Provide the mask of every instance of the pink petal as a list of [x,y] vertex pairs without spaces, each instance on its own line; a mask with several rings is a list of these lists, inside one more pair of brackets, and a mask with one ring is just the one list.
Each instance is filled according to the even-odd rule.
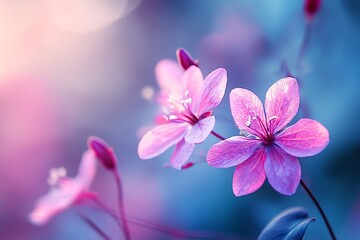
[[276,136],[276,144],[278,145],[289,154],[299,157],[303,157],[312,156],[320,152],[328,145],[329,141],[329,133],[327,129],[320,123],[314,120],[305,118],[298,121],[298,122],[291,126],[287,128]]
[[209,151],[207,156],[207,160],[208,164],[215,167],[222,168],[232,167],[237,165],[243,162],[251,156],[255,150],[260,144],[261,142],[257,140],[253,139],[247,139],[239,136],[235,136],[227,139],[216,144],[211,147]]
[[158,83],[161,90],[167,92],[171,92],[175,91],[180,88],[181,88],[181,79],[184,71],[182,69],[175,61],[174,61],[166,59],[162,60],[156,65],[155,70],[156,78]]
[[268,147],[266,152],[267,156],[265,163],[265,171],[269,182],[276,191],[285,195],[290,195],[294,194],[297,188],[300,181],[301,175],[301,170],[299,162],[297,158],[287,153],[277,146],[273,145],[272,147]]
[[192,126],[192,127],[189,131],[185,136],[185,141],[189,143],[200,143],[204,141],[206,139],[213,129],[215,125],[215,117],[213,116],[209,116],[211,117],[208,117],[199,121],[199,122]]
[[195,147],[195,144],[186,143],[184,140],[181,140],[176,146],[175,150],[171,157],[170,162],[171,166],[177,169],[182,169],[182,167],[184,164],[189,158]]
[[203,77],[201,70],[197,67],[193,65],[192,65],[185,71],[182,77],[181,81],[183,85],[183,92],[181,93],[184,100],[188,98],[191,98],[190,107],[192,112],[195,114],[199,103],[199,100],[203,86],[204,82]]
[[149,159],[154,157],[162,153],[166,150],[171,146],[179,142],[183,138],[187,131],[189,124],[187,123],[170,123],[166,124],[163,124],[156,127],[146,133],[140,141],[138,147],[138,154],[141,159]]
[[92,150],[88,150],[83,154],[82,159],[79,168],[77,176],[75,177],[75,181],[78,181],[79,183],[82,187],[84,191],[88,189],[89,189],[90,186],[95,176],[96,172],[96,157]]
[[280,130],[284,128],[293,118],[297,114],[300,100],[299,89],[296,79],[289,77],[279,80],[270,87],[266,94],[265,105],[265,109],[269,128],[271,128],[271,132],[275,133]]
[[60,187],[51,189],[51,191],[44,196],[39,199],[34,210],[29,214],[29,219],[33,224],[40,225],[44,224],[54,216],[72,205],[76,200],[81,193],[81,188],[74,180],[70,180],[65,184],[61,185]]
[[236,196],[241,196],[249,194],[254,192],[260,188],[263,184],[266,178],[264,168],[264,164],[266,157],[265,152],[263,147],[259,147],[254,153],[254,154],[242,163],[237,166],[236,167],[233,178],[233,191]]
[[263,106],[260,100],[255,94],[248,90],[240,88],[235,88],[230,93],[230,104],[231,112],[237,126],[241,129],[251,133],[257,136],[259,136],[258,132],[262,133],[263,131],[260,121],[265,125],[265,117],[264,113]]
[[223,99],[225,92],[227,80],[227,73],[225,69],[221,68],[218,69],[212,72],[206,77],[204,81],[204,85],[202,94],[198,111],[199,115],[201,115],[207,112],[212,110],[217,106],[218,106],[222,99]]

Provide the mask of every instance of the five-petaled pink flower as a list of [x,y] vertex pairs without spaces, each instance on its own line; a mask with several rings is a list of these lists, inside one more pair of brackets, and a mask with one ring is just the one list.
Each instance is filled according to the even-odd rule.
[[176,148],[170,159],[170,163],[174,168],[181,169],[190,156],[194,149],[195,145],[204,141],[214,128],[215,122],[215,118],[212,114],[213,110],[221,101],[224,95],[227,81],[227,74],[225,70],[220,68],[212,72],[204,79],[201,70],[195,65],[191,65],[184,71],[180,65],[173,61],[169,60],[162,60],[157,64],[156,69],[157,80],[160,87],[160,92],[158,96],[158,101],[164,111],[164,121],[157,121],[158,125],[143,136],[138,146],[138,153],[141,159],[149,159],[159,155],[176,143]]
[[29,220],[34,224],[41,225],[47,222],[50,218],[75,204],[80,203],[82,200],[95,197],[95,193],[91,193],[89,189],[96,172],[96,158],[94,154],[91,150],[87,150],[83,155],[77,176],[74,178],[69,178],[65,177],[66,173],[63,167],[57,170],[53,169],[50,173],[49,183],[53,186],[49,193],[42,197],[37,201],[35,209],[29,214]]
[[208,164],[215,167],[224,168],[236,166],[233,178],[233,191],[236,196],[246,195],[259,189],[267,177],[269,182],[275,190],[286,195],[294,194],[301,178],[301,169],[297,157],[305,157],[314,155],[322,151],[327,145],[329,141],[329,134],[326,128],[315,120],[303,118],[293,125],[285,128],[297,113],[300,100],[298,83],[296,79],[288,77],[278,81],[270,87],[266,95],[265,104],[265,116],[262,104],[258,97],[249,90],[238,88],[231,91],[230,96],[230,102],[231,112],[236,124],[240,130],[240,136],[235,136],[215,144],[208,153],[207,158]]

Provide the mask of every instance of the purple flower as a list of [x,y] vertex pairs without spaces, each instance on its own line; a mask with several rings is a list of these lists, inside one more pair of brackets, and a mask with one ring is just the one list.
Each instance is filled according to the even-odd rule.
[[170,159],[170,163],[174,168],[181,169],[190,156],[194,149],[195,145],[204,141],[214,128],[215,122],[215,118],[212,114],[213,110],[221,101],[224,95],[227,81],[227,74],[225,70],[220,68],[210,73],[204,80],[201,70],[196,65],[191,65],[184,71],[182,67],[174,61],[168,60],[162,60],[157,64],[156,69],[157,80],[161,90],[158,96],[158,101],[164,112],[164,121],[157,121],[157,126],[145,134],[138,145],[138,153],[141,159],[149,159],[157,156],[176,143],[176,148]]
[[233,89],[230,94],[230,102],[232,115],[240,131],[240,136],[235,136],[215,144],[209,151],[207,157],[208,164],[215,167],[224,168],[236,166],[233,178],[233,191],[236,196],[241,196],[254,192],[260,188],[264,182],[266,177],[274,189],[283,194],[290,195],[295,193],[301,177],[300,165],[297,157],[303,157],[312,156],[322,151],[327,145],[329,141],[329,134],[326,128],[315,120],[303,118],[293,125],[286,128],[287,124],[291,121],[298,111],[300,99],[298,83],[295,78],[287,77],[278,81],[270,87],[266,95],[265,104],[265,116],[262,104],[258,97],[250,91],[242,88]]

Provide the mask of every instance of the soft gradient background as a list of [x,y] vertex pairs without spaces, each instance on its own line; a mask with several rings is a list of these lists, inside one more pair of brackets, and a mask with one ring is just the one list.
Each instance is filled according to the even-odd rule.
[[[233,169],[215,169],[204,163],[207,149],[218,140],[211,136],[197,150],[191,159],[199,163],[184,172],[162,167],[169,159],[171,150],[153,160],[141,161],[136,152],[139,138],[146,128],[152,125],[157,108],[154,103],[144,98],[142,89],[157,89],[153,67],[161,58],[175,59],[175,49],[183,46],[198,59],[205,75],[219,66],[228,70],[228,88],[223,103],[214,111],[217,118],[215,130],[226,137],[238,134],[231,117],[228,102],[228,92],[235,87],[249,88],[263,99],[268,86],[285,75],[280,66],[283,60],[287,61],[290,70],[301,82],[302,109],[296,117],[309,116],[323,123],[329,129],[331,140],[329,146],[319,156],[301,159],[303,177],[319,200],[340,239],[360,239],[360,233],[360,111],[360,4],[354,0],[325,1],[313,23],[311,35],[300,68],[296,63],[306,24],[302,1],[273,0],[235,1],[177,0],[0,0],[0,240],[29,239],[100,239],[95,232],[87,227],[77,215],[77,211],[83,211],[114,237],[121,235],[112,219],[87,207],[75,208],[55,217],[43,227],[30,225],[27,218],[37,199],[47,191],[47,178],[50,167],[67,167],[69,176],[75,176],[88,135],[98,135],[112,145],[119,158],[119,167],[124,183],[127,214],[172,227],[190,230],[212,230],[238,235],[240,239],[254,239],[272,217],[289,207],[302,206],[319,219],[310,225],[305,239],[329,239],[324,223],[314,205],[301,187],[294,196],[288,197],[278,194],[266,183],[257,193],[238,198],[233,195],[231,186]],[[116,205],[116,189],[111,177],[100,165],[93,188],[108,205]],[[169,236],[131,225],[131,231],[135,239],[174,239]]]

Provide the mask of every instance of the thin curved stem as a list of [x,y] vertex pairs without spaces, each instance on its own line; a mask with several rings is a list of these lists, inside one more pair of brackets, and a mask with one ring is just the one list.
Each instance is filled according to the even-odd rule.
[[111,240],[111,239],[104,231],[100,229],[100,227],[95,224],[91,219],[86,216],[80,213],[79,213],[81,217],[84,221],[86,223],[104,239],[107,240]]
[[114,172],[114,175],[118,190],[118,199],[119,211],[121,216],[125,216],[122,218],[121,217],[121,222],[123,227],[125,238],[127,240],[131,240],[130,231],[127,223],[125,210],[124,206],[123,193],[123,188],[120,176],[117,170],[116,169],[112,172]]
[[[187,239],[191,239],[195,238],[200,239],[215,239],[219,240],[224,239],[241,239],[237,236],[234,236],[217,232],[202,232],[186,231],[179,229],[171,228],[158,224],[149,222],[149,221],[142,220],[138,218],[130,216],[126,216],[128,222],[142,227],[161,232],[176,237]],[[125,217],[120,215],[117,212],[111,209],[97,199],[94,199],[95,207],[104,212],[108,214],[112,217],[117,221]]]
[[214,131],[210,131],[212,132],[210,133],[221,140],[225,140],[226,139]]
[[315,197],[302,179],[301,178],[300,182],[302,186],[308,194],[312,200],[313,201],[320,212],[321,215],[324,220],[330,234],[333,240],[336,240],[336,237],[332,228],[324,212],[319,203]]

